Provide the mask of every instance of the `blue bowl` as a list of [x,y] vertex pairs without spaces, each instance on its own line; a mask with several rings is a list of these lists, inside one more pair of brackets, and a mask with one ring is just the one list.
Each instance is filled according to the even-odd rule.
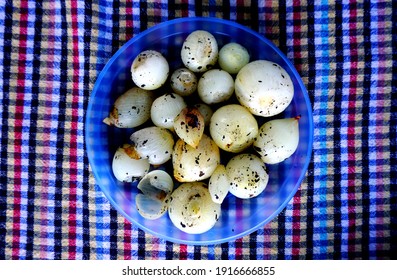
[[[263,36],[243,26],[233,22],[214,18],[180,18],[159,24],[141,33],[130,40],[110,59],[98,77],[91,95],[86,115],[85,132],[85,138],[88,158],[97,183],[112,205],[131,222],[143,230],[156,236],[172,242],[196,245],[205,245],[221,243],[231,241],[260,229],[282,211],[295,194],[305,176],[311,157],[313,138],[313,124],[311,106],[306,89],[299,75],[291,63],[282,52]],[[292,117],[300,115],[300,141],[296,152],[283,163],[275,165],[267,165],[270,176],[269,184],[263,193],[255,198],[247,200],[238,199],[229,194],[222,205],[222,214],[220,219],[210,231],[197,235],[187,234],[177,229],[171,222],[167,214],[156,220],[147,220],[140,216],[135,207],[135,197],[138,192],[135,184],[120,183],[115,178],[112,172],[111,164],[114,152],[120,144],[127,141],[134,129],[120,129],[105,125],[102,121],[108,114],[115,99],[120,95],[133,86],[130,74],[130,66],[134,58],[142,51],[148,49],[154,49],[159,51],[169,60],[171,69],[182,66],[180,55],[180,49],[184,40],[189,33],[199,29],[207,30],[215,36],[220,47],[231,41],[239,43],[248,49],[252,60],[263,59],[275,62],[282,66],[290,75],[295,88],[293,101],[283,113],[276,117]]]

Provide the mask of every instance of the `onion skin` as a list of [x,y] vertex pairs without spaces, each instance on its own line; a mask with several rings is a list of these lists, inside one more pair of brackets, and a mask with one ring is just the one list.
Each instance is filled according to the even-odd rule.
[[153,170],[144,176],[140,182],[139,182],[137,187],[142,193],[137,194],[135,201],[138,212],[145,218],[153,220],[161,217],[167,212],[171,194],[173,189],[173,181],[170,175],[166,172],[162,170]]

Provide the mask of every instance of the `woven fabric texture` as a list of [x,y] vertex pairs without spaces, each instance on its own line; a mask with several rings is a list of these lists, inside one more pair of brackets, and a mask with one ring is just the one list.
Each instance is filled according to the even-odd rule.
[[[396,180],[397,80],[397,10],[391,1],[225,1],[221,0],[203,1],[128,1],[108,0],[91,1],[31,0],[20,1],[0,0],[0,259],[397,259],[397,184]],[[235,21],[253,29],[274,42],[296,67],[308,91],[312,105],[314,122],[314,142],[312,159],[306,177],[297,193],[284,210],[270,223],[252,234],[228,243],[208,246],[193,246],[174,244],[146,233],[130,223],[111,206],[97,185],[90,169],[84,146],[84,118],[91,91],[99,73],[114,53],[131,38],[150,27],[173,18],[195,16],[216,17]]]

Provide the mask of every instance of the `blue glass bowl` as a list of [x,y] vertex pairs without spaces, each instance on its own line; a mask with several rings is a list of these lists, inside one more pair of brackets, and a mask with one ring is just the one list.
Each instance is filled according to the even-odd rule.
[[[234,240],[253,232],[268,223],[282,211],[295,194],[305,176],[311,157],[313,138],[313,124],[311,106],[307,92],[299,75],[291,63],[282,52],[263,36],[243,26],[233,22],[214,18],[181,18],[159,24],[141,33],[130,40],[110,59],[98,77],[91,95],[86,115],[85,132],[85,138],[88,158],[97,183],[112,205],[131,222],[143,230],[156,236],[175,243],[202,245],[216,244]],[[222,214],[220,219],[210,231],[197,235],[187,234],[177,229],[171,222],[167,214],[156,220],[148,220],[141,217],[137,211],[134,203],[137,192],[136,184],[121,183],[116,180],[112,172],[111,164],[114,153],[118,146],[127,141],[134,129],[120,129],[105,125],[102,121],[108,114],[115,99],[120,95],[133,86],[130,74],[130,65],[137,54],[146,49],[154,49],[159,51],[169,60],[171,70],[181,66],[180,49],[184,40],[189,33],[199,29],[207,30],[212,33],[216,38],[220,47],[225,44],[232,41],[242,44],[250,51],[251,60],[264,59],[275,62],[282,66],[290,75],[295,88],[293,101],[282,115],[276,117],[292,117],[300,115],[300,141],[297,150],[291,157],[281,164],[267,166],[270,176],[269,184],[263,193],[255,198],[247,200],[238,199],[229,194],[222,205]]]

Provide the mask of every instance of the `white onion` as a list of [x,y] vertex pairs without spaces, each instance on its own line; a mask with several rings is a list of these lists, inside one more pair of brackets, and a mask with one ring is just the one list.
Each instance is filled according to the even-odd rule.
[[266,167],[262,160],[257,156],[253,154],[242,154],[234,156],[226,165],[226,170],[228,177],[230,181],[230,187],[229,191],[234,195],[239,198],[245,199],[255,197],[259,195],[265,189],[267,185],[269,180],[269,176],[266,170]]
[[186,103],[182,97],[176,94],[172,93],[167,93],[155,99],[151,107],[151,120],[156,126],[173,130],[173,125],[175,117],[179,114],[182,109],[186,107]]
[[220,49],[219,53],[219,57],[218,61],[221,68],[231,74],[237,74],[242,67],[249,63],[250,56],[246,48],[241,45],[237,43],[232,42],[225,45]]
[[171,76],[170,79],[170,84],[173,91],[178,94],[182,96],[188,96],[195,92],[197,88],[197,86],[198,80],[196,76],[193,72],[186,68],[180,68],[176,70],[175,70]]
[[222,107],[215,111],[211,119],[210,126],[210,133],[212,138],[220,148],[226,151],[236,153],[240,152],[249,147],[254,141],[258,132],[258,125],[256,120],[253,116],[247,109],[240,105],[234,104],[230,104]]
[[166,129],[154,126],[150,126],[152,127],[147,127],[134,132],[130,137],[130,139],[134,144],[137,153],[143,158],[148,158],[150,164],[154,165],[158,165],[162,164],[166,162],[171,158],[174,142],[173,135]]
[[252,114],[265,117],[268,117],[276,115],[284,111],[291,102],[294,94],[294,87],[291,79],[288,73],[279,65],[270,61],[262,60],[258,60],[249,63],[242,68],[237,75],[235,82],[235,91],[237,98],[241,104],[249,109]]
[[192,183],[185,183],[180,185],[171,195],[171,201],[168,210],[169,217],[175,226],[182,231],[192,234],[198,234],[203,233],[211,229],[216,223],[220,217],[221,213],[221,209],[220,204],[214,203],[212,200],[207,187],[205,183],[201,182],[194,182]]
[[226,169],[224,165],[221,164],[217,166],[217,167],[211,176],[209,180],[208,188],[212,199],[215,203],[217,203],[221,204],[225,198],[229,191],[230,183],[230,181],[227,174]]
[[255,150],[259,153],[263,161],[268,164],[274,164],[279,163],[290,157],[297,149],[299,142],[299,126],[298,122],[299,118],[288,118],[284,119],[276,119],[267,122],[260,127],[258,136],[253,146]]
[[234,91],[234,81],[231,75],[227,72],[223,70],[219,69],[213,69],[204,73],[199,80],[198,85],[198,94],[200,98],[204,103],[209,104],[213,104],[222,102],[228,100],[232,95]]
[[103,120],[107,125],[113,125],[120,128],[133,128],[143,124],[150,118],[150,109],[155,97],[153,92],[146,90],[141,89],[137,87],[133,87],[117,98],[113,105],[108,117]]
[[125,182],[133,182],[138,180],[148,173],[150,166],[148,159],[140,159],[140,157],[137,153],[133,145],[128,144],[124,144],[116,150],[113,158],[112,165],[112,170],[114,175],[118,181]]
[[147,50],[140,53],[134,60],[131,66],[131,71],[132,79],[137,86],[144,89],[151,90],[157,89],[161,87],[166,81],[169,74],[169,66],[167,61],[162,54],[157,51],[153,50]]
[[178,140],[175,145],[172,157],[173,169],[175,179],[181,182],[189,182],[205,180],[210,177],[220,162],[220,156],[219,149],[213,140],[204,133],[196,149],[187,144],[181,139]]
[[218,58],[218,46],[217,42],[215,38],[212,34],[207,31],[203,30],[196,30],[188,35],[182,46],[181,53],[181,57],[182,61],[186,68],[194,72],[204,72],[208,70],[213,67],[216,63]]

